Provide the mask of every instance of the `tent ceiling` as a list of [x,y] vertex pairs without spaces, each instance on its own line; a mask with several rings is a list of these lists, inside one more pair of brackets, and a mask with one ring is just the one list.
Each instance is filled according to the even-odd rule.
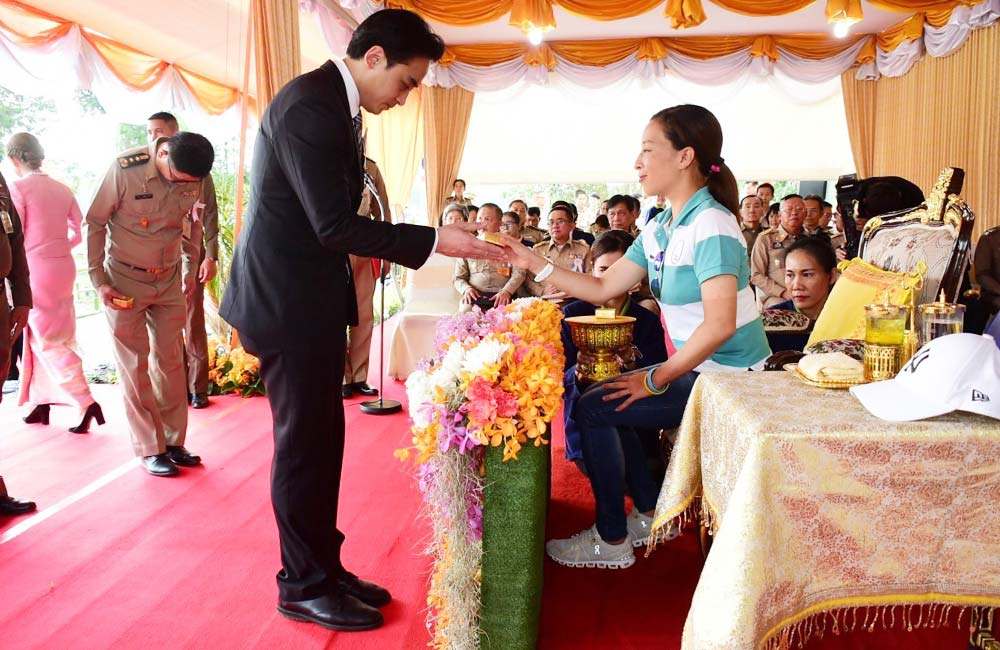
[[[654,36],[669,37],[720,35],[812,33],[829,34],[832,30],[825,17],[825,1],[816,1],[800,11],[773,17],[751,17],[729,11],[709,2],[702,3],[707,20],[696,27],[677,30],[672,28],[663,13],[662,5],[644,14],[627,19],[612,21],[597,21],[571,13],[558,6],[553,7],[557,27],[546,35],[546,40],[574,40]],[[524,36],[518,28],[509,25],[507,16],[499,20],[482,25],[458,27],[432,22],[434,29],[450,44],[461,44],[523,40]],[[871,33],[878,32],[905,19],[909,15],[879,10],[863,2],[864,19],[852,28],[852,33]]]
[[[150,55],[184,67],[218,82],[237,88],[242,84],[243,56],[243,43],[246,38],[246,17],[250,0],[173,0],[158,3],[129,0],[27,0],[30,6],[80,24]],[[318,66],[331,55],[315,19],[303,12],[300,22],[300,33],[303,69],[307,70]],[[254,78],[251,74],[251,93]]]

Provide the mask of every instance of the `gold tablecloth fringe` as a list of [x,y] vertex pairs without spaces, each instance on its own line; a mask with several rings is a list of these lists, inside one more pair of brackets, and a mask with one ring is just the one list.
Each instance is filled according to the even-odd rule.
[[927,594],[896,594],[888,596],[864,596],[828,600],[813,606],[783,621],[769,630],[760,644],[760,650],[786,650],[805,647],[814,635],[821,639],[828,633],[838,636],[842,633],[866,630],[872,633],[877,627],[882,630],[900,629],[906,631],[941,628],[950,625],[953,617],[956,628],[961,630],[963,618],[968,614],[970,627],[977,628],[981,622],[992,621],[994,613],[1000,606],[1000,598],[993,596],[968,596],[931,593]]
[[714,535],[718,527],[718,518],[710,502],[702,495],[691,494],[673,514],[668,512],[658,517],[654,520],[649,541],[646,546],[645,556],[648,557],[655,549],[660,544],[675,537],[672,532],[675,527],[678,533],[682,533],[685,528],[695,523],[707,529],[710,535]]

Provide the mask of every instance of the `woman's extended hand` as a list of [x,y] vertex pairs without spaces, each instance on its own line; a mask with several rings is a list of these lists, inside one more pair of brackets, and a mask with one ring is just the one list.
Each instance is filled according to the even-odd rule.
[[608,381],[602,386],[606,393],[603,398],[604,402],[624,398],[626,399],[615,409],[618,413],[624,410],[633,403],[650,396],[645,386],[646,370],[636,370]]

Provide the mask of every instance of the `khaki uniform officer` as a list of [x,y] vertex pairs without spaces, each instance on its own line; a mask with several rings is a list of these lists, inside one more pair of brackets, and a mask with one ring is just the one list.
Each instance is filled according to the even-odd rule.
[[750,261],[751,273],[750,281],[756,288],[758,306],[765,309],[785,301],[783,294],[786,290],[785,281],[785,257],[787,250],[798,237],[787,232],[782,225],[777,228],[765,230],[759,234],[755,242]]
[[456,261],[454,276],[454,287],[461,297],[471,289],[480,296],[467,303],[463,301],[459,309],[459,313],[469,311],[477,304],[485,310],[493,307],[495,296],[502,291],[507,293],[513,299],[525,280],[526,274],[523,269],[513,269],[483,260],[469,259],[462,258]]
[[[571,239],[562,244],[558,244],[552,239],[537,244],[533,247],[534,251],[540,254],[555,266],[586,274],[591,273],[592,263],[589,245],[582,241]],[[538,283],[529,275],[526,281],[527,292],[532,296],[562,295],[559,289],[549,283]],[[552,300],[556,304],[561,305],[569,301],[569,297],[560,297]]]
[[201,461],[183,448],[187,425],[187,406],[181,336],[187,310],[182,289],[182,239],[191,236],[189,214],[202,191],[202,178],[177,170],[174,155],[179,159],[194,146],[211,167],[211,145],[200,135],[182,132],[169,139],[159,138],[148,146],[131,149],[121,154],[108,171],[87,214],[88,265],[91,279],[101,296],[113,334],[114,348],[134,451],[143,458],[143,466],[154,475],[177,474],[176,464],[190,466]]
[[184,228],[183,249],[184,265],[182,275],[186,300],[186,318],[184,330],[184,355],[187,372],[187,391],[191,396],[193,408],[205,408],[208,404],[208,354],[204,307],[204,286],[212,277],[202,277],[201,271],[207,258],[214,262],[218,260],[218,209],[214,183],[211,176],[206,176],[202,184],[202,192],[188,216],[189,226]]
[[[345,399],[356,393],[369,396],[377,395],[379,391],[367,384],[370,352],[374,324],[373,295],[376,283],[376,275],[371,258],[349,255],[351,264],[358,308],[358,325],[348,328],[347,346],[342,393]],[[381,204],[385,207],[386,213],[382,214],[378,203],[367,188],[363,192],[358,214],[376,221],[392,221],[387,193],[383,178],[375,162],[366,157],[365,162],[365,173],[372,178]]]

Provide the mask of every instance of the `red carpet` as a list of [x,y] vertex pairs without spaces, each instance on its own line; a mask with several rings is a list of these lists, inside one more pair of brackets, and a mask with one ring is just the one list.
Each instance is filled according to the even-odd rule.
[[[373,417],[361,414],[354,399],[347,409],[348,440],[341,508],[342,526],[348,536],[344,550],[347,567],[392,589],[396,601],[385,610],[387,626],[365,634],[338,634],[283,619],[275,611],[274,573],[278,567],[276,534],[267,495],[270,454],[270,416],[265,399],[214,398],[210,409],[192,412],[188,446],[205,458],[205,466],[173,479],[150,478],[132,460],[116,387],[96,387],[109,422],[85,437],[68,434],[69,410],[55,410],[52,427],[23,425],[10,399],[0,406],[0,470],[14,495],[37,499],[41,511],[33,518],[0,519],[0,648],[379,648],[424,648],[428,638],[423,626],[427,560],[419,554],[427,539],[427,527],[418,517],[418,495],[408,469],[391,456],[408,438],[406,416]],[[702,561],[694,535],[684,535],[626,571],[569,570],[547,562],[540,648],[676,648]],[[549,534],[569,534],[592,522],[589,488],[579,472],[564,461],[557,433]],[[963,648],[961,632],[928,637],[915,634],[859,634],[811,644],[809,648]],[[401,396],[401,387],[394,383],[389,396]]]

